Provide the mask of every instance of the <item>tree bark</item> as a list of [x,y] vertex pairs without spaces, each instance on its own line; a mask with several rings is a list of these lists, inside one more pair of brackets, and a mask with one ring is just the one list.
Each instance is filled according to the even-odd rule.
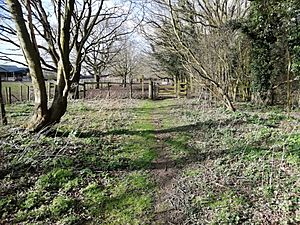
[[214,93],[211,89],[210,87],[209,89],[212,95],[217,96],[215,97],[221,96],[219,99],[223,102],[226,108],[231,111],[236,111],[236,109],[233,104],[229,96],[228,92],[225,91],[220,85],[220,84],[207,76],[203,76],[200,70],[199,70],[195,67],[193,67],[195,71],[199,74],[199,77],[203,78],[204,82],[205,82],[207,87],[208,87],[211,85],[216,88],[217,92],[218,93]]
[[31,131],[36,132],[38,132],[42,130],[47,129],[55,124],[60,122],[61,117],[65,114],[67,107],[68,93],[70,88],[70,84],[65,82],[64,75],[63,76],[64,71],[64,67],[60,66],[59,67],[57,74],[58,79],[55,87],[55,91],[53,100],[50,108],[44,113],[38,108],[35,109],[35,112],[32,117],[26,128]]
[[[26,60],[28,65],[33,87],[34,89],[35,109],[34,114],[29,122],[26,127],[29,129],[36,129],[36,127],[42,127],[38,124],[42,124],[47,120],[48,114],[47,101],[47,97],[46,88],[43,75],[38,48],[36,44],[35,38],[33,34],[29,34],[23,15],[22,6],[18,0],[7,0],[7,2],[16,25],[16,29],[18,38]],[[31,16],[29,13],[29,17]]]
[[123,87],[125,88],[127,85],[127,76],[128,75],[124,74],[122,79]]
[[96,87],[96,89],[100,89],[99,83],[100,81],[100,76],[99,75],[95,75]]
[[[48,42],[50,50],[54,55],[54,63],[57,67],[57,80],[54,97],[49,109],[48,104],[47,92],[41,64],[41,59],[35,35],[36,32],[39,33],[32,19],[32,15],[38,10],[34,7],[40,7],[40,16],[45,17],[45,12],[41,4],[33,1],[7,0],[7,5],[9,6],[11,14],[16,26],[16,31],[23,53],[28,65],[34,91],[34,95],[35,107],[33,115],[30,121],[26,124],[26,128],[32,131],[37,132],[58,122],[65,113],[67,108],[67,98],[73,84],[79,84],[80,72],[84,55],[82,51],[84,44],[91,33],[94,26],[99,23],[98,19],[103,5],[103,0],[97,10],[96,14],[92,16],[92,1],[87,1],[83,4],[88,4],[89,8],[82,9],[87,11],[87,18],[85,22],[85,30],[79,35],[81,39],[71,42],[71,31],[73,27],[72,18],[74,16],[75,0],[57,1],[53,1],[54,6],[57,19],[57,37],[50,35],[45,39],[52,38],[51,43]],[[76,43],[76,49],[78,54],[76,60],[75,65],[72,66],[70,59],[70,54],[74,45],[69,43]],[[44,23],[43,27],[47,29],[51,26],[46,18],[44,18],[39,22]],[[27,13],[23,13],[23,9],[27,9]],[[31,5],[34,10],[34,12],[31,11]],[[28,15],[25,21],[24,15]],[[54,43],[58,44],[54,49]],[[26,4],[23,8],[21,3]],[[46,32],[51,32],[51,29]]]
[[57,78],[58,78],[56,86],[54,98],[51,106],[49,110],[49,123],[52,124],[58,123],[63,115],[65,114],[67,107],[67,100],[70,87],[70,82],[66,81],[65,79],[65,75],[66,71],[63,69],[66,68],[62,66],[62,62],[59,62],[59,66],[57,74]]

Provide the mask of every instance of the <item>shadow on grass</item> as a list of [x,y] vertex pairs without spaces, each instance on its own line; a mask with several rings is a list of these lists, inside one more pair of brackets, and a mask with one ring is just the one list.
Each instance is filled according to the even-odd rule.
[[[139,130],[120,129],[104,132],[100,130],[93,130],[80,132],[73,134],[67,131],[63,132],[55,130],[50,130],[46,136],[51,137],[67,137],[73,135],[78,138],[92,138],[90,137],[99,138],[104,137],[110,135],[123,135],[130,136],[135,135],[139,136],[144,137],[150,134],[151,135],[170,134],[179,132],[188,133],[192,131],[196,131],[209,132],[210,129],[214,129],[221,126],[225,126],[232,122],[231,120],[225,121],[217,121],[209,120],[204,122],[200,122],[183,126],[179,126],[165,129]],[[95,165],[98,167],[109,170],[120,169],[138,169],[150,167],[158,168],[164,166],[156,165],[150,165],[149,162],[142,162],[140,158],[139,161],[135,161],[131,162],[130,159],[124,158],[112,165],[111,166],[111,162],[106,162],[110,165],[105,165],[106,163],[99,165]],[[216,156],[222,154],[227,151],[216,153],[211,152],[203,154],[198,154],[199,150],[194,149],[190,146],[186,146],[186,148],[193,152],[197,153],[197,157],[193,154],[189,156],[182,159],[178,159],[178,162],[168,163],[169,164],[179,165],[178,164],[179,161],[185,161],[198,160],[205,159],[209,157],[218,157]],[[36,172],[35,169],[40,170],[37,168],[33,169],[31,165],[26,164],[18,163],[18,165],[14,165],[5,169],[0,171],[1,179],[11,171],[16,171],[18,174],[22,171],[31,173]],[[82,166],[88,166],[88,162],[84,162]],[[81,167],[80,164],[77,164],[78,167]],[[186,143],[182,143],[182,145],[186,145]],[[92,151],[91,154],[95,154]],[[217,154],[214,156],[211,154]]]
[[[104,132],[97,130],[79,133],[77,137],[81,138],[98,137],[103,137],[111,135],[139,136],[144,137],[148,135],[161,135],[168,134],[172,137],[176,133],[184,133],[188,134],[194,131],[208,132],[217,128],[226,126],[233,123],[232,120],[218,121],[209,120],[204,122],[199,122],[192,124],[163,129],[139,130],[120,129]],[[180,143],[174,143],[174,145],[179,145],[181,149],[186,149],[188,153],[187,155],[174,160],[170,160],[161,162],[154,162],[144,161],[141,159],[135,161],[131,161],[128,159],[124,159],[124,161],[128,166],[123,167],[123,169],[159,169],[177,167],[181,167],[185,165],[190,163],[203,161],[207,159],[215,159],[223,156],[230,153],[232,151],[227,149],[221,150],[202,152],[198,149],[194,147],[189,145],[185,142]],[[234,122],[235,125],[241,125],[247,122],[240,120]],[[169,145],[173,144],[168,143]]]
[[[79,132],[75,134],[75,137],[80,138],[101,138],[107,136],[112,136],[116,135],[125,136],[136,136],[145,137],[148,135],[157,135],[168,134],[172,136],[175,133],[185,133],[187,134],[194,131],[209,132],[214,129],[221,127],[227,126],[229,124],[241,125],[247,121],[239,120],[234,121],[227,119],[229,120],[210,120],[187,125],[183,126],[179,126],[163,129],[138,130],[122,129],[117,129],[104,132],[100,130],[92,130]],[[108,162],[109,165],[105,165],[99,166],[108,170],[121,169],[131,169],[133,170],[147,168],[163,168],[166,164],[170,165],[177,166],[183,163],[183,162],[190,163],[194,161],[200,161],[209,158],[213,159],[225,154],[227,150],[202,153],[201,154],[199,150],[187,145],[187,143],[179,143],[183,148],[188,149],[190,154],[184,158],[180,158],[175,161],[169,162],[155,163],[151,163],[144,161],[140,159],[133,161],[127,158],[123,158],[121,162],[116,162],[115,164],[111,164],[111,162]],[[47,136],[54,137],[67,137],[72,134],[69,132],[62,132],[53,130],[47,134]]]
[[[86,176],[88,181],[96,179],[94,177],[104,171],[111,174],[129,172],[139,170],[166,170],[174,168],[181,168],[191,164],[208,160],[220,159],[233,156],[239,156],[243,153],[248,158],[264,156],[267,150],[252,143],[241,143],[241,146],[230,149],[219,149],[210,151],[196,148],[187,143],[186,139],[178,140],[173,137],[178,133],[188,134],[192,131],[211,132],[218,128],[226,127],[229,125],[235,125],[239,126],[250,122],[243,120],[207,120],[209,121],[199,122],[183,126],[176,126],[164,129],[136,130],[120,129],[104,132],[100,130],[95,130],[85,131],[74,134],[70,132],[59,132],[54,130],[48,133],[48,136],[58,137],[56,136],[67,137],[70,135],[80,138],[88,138],[93,137],[101,141],[92,145],[88,145],[77,148],[73,151],[65,151],[56,156],[56,164],[45,164],[49,159],[45,153],[35,155],[34,164],[25,160],[17,163],[11,164],[4,168],[0,166],[0,178],[4,184],[6,178],[10,180],[11,184],[2,187],[0,191],[0,198],[9,195],[14,195],[22,191],[30,190],[34,185],[36,180],[43,174],[48,174],[54,168],[62,168],[69,169],[73,172],[75,177],[79,177]],[[186,155],[173,159],[168,159],[160,161],[153,161],[152,158],[147,158],[143,156],[132,159],[129,155],[117,157],[111,157],[118,155],[123,149],[119,146],[111,145],[108,149],[106,143],[100,143],[105,137],[110,135],[115,135],[138,136],[149,139],[149,141],[156,141],[155,136],[162,135],[173,140],[170,141],[162,138],[161,140],[171,147],[178,147],[186,150]],[[118,206],[127,207],[126,202],[129,193],[119,194],[116,198],[108,198],[103,200],[103,205],[109,205],[113,208]],[[0,211],[5,210],[12,214],[16,212],[15,206],[25,201],[25,197],[22,199],[15,200],[8,206],[4,205],[3,209],[0,206]],[[166,176],[159,185],[164,186],[168,185],[171,180],[172,176]],[[158,146],[154,146],[147,149],[150,151],[159,151]],[[300,146],[296,142],[294,149]],[[65,161],[70,158],[72,162]],[[100,210],[97,214],[105,212]],[[298,136],[293,139],[298,141]],[[148,138],[151,134],[154,138]],[[58,192],[57,188],[52,192]],[[83,207],[79,207],[78,212]],[[108,158],[105,154],[109,154]],[[99,207],[96,203],[95,207]]]
[[[205,151],[196,148],[183,141],[182,143],[173,143],[187,150],[185,156],[172,160],[157,162],[153,162],[150,158],[144,159],[142,156],[136,159],[132,159],[128,156],[122,157],[117,157],[112,160],[101,154],[99,152],[108,150],[103,150],[98,146],[98,142],[95,146],[86,146],[87,148],[91,148],[88,152],[84,150],[85,146],[81,147],[84,148],[78,152],[70,153],[64,153],[64,157],[69,157],[73,159],[75,163],[74,169],[77,170],[88,168],[94,171],[131,171],[143,169],[160,169],[176,167],[182,167],[191,163],[204,161],[208,159],[215,159],[223,157],[230,154],[239,154],[248,149],[252,151],[260,151],[259,147],[249,145],[249,148],[244,147],[233,149],[225,149],[221,150]],[[170,128],[162,129],[139,130],[121,129],[112,130],[105,132],[98,130],[80,131],[75,134],[67,131],[63,132],[55,130],[52,130],[47,133],[47,137],[69,137],[71,134],[78,138],[91,138],[101,139],[107,136],[115,135],[136,136],[145,137],[149,135],[158,135],[167,134],[171,137],[177,133],[184,133],[188,134],[195,131],[206,132],[210,132],[215,129],[225,127],[229,125],[240,126],[250,121],[240,120],[238,119],[234,121],[230,119],[225,120],[209,120],[183,126],[175,126]],[[0,179],[11,173],[14,178],[22,177],[25,173],[27,177],[30,174],[39,174],[49,170],[54,166],[52,165],[48,167],[39,167],[26,162],[18,162],[17,164],[13,164],[0,168]],[[110,154],[118,154],[118,150],[119,146],[109,148]],[[91,150],[96,147],[97,145],[97,149]],[[151,151],[157,151],[157,149],[152,150]]]
[[[164,110],[173,109],[178,109],[183,108],[180,105],[176,104],[167,104],[163,105],[159,104],[160,105],[157,105],[149,107],[128,107],[118,108],[108,109],[108,111],[117,111],[124,110],[128,111],[128,110],[138,114],[141,113],[143,113],[150,110],[151,111],[153,111],[153,109],[160,109]],[[153,102],[157,102],[162,103],[162,100],[156,99],[158,100],[152,100]],[[196,106],[199,104],[191,103],[190,102],[189,106]]]
[[85,132],[81,132],[78,136],[80,138],[84,138],[100,136],[115,135],[137,135],[142,136],[145,134],[163,134],[179,132],[185,132],[187,133],[193,131],[207,131],[211,129],[215,129],[215,128],[227,126],[228,124],[241,125],[247,121],[239,120],[233,121],[229,119],[228,120],[220,121],[208,120],[204,122],[199,122],[192,124],[187,125],[168,128],[164,129],[142,130],[138,130],[122,129],[112,130],[105,132],[98,130],[89,131]]

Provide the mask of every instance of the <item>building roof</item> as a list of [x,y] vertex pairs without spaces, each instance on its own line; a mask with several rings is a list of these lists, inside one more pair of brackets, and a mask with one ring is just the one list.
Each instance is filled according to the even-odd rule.
[[27,73],[29,71],[28,68],[24,68],[23,66],[23,68],[12,65],[0,65],[0,73]]

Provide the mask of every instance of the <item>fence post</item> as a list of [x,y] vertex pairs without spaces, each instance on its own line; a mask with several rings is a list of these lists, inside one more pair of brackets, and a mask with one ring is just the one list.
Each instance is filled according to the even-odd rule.
[[148,98],[153,100],[154,97],[153,93],[154,89],[153,91],[154,87],[154,84],[152,80],[150,80],[149,83],[149,94]]
[[130,96],[129,96],[131,100],[133,96],[133,88],[132,84],[133,80],[131,78],[130,83],[130,94],[129,92]]
[[51,95],[51,82],[48,82],[48,87],[47,85],[48,91],[47,89],[48,95],[48,101],[50,101]]
[[144,76],[142,76],[142,99],[144,99],[144,94],[145,90],[144,85]]
[[12,87],[8,87],[8,104],[11,104],[12,102],[11,88]]
[[87,98],[86,97],[86,85],[84,81],[83,86],[83,99]]
[[5,102],[7,105],[9,100],[8,93],[8,87],[5,87]]
[[191,77],[190,80],[189,87],[190,85],[190,89],[191,95],[194,91],[194,88],[193,77]]
[[110,83],[108,81],[107,85],[108,91],[108,97],[110,98],[111,95],[110,90]]
[[181,96],[181,79],[177,79],[177,98],[180,98]]
[[176,76],[174,76],[174,82],[173,86],[174,84],[175,96],[178,97],[178,83],[177,85],[178,81]]
[[75,92],[74,90],[75,93],[74,94],[74,99],[79,99],[79,83],[78,83],[75,88]]
[[27,86],[27,100],[30,101],[30,86]]
[[0,114],[1,120],[2,125],[7,125],[7,119],[5,113],[6,115],[5,111],[5,107],[3,101],[2,91],[2,87],[1,76],[0,78],[0,112],[1,110]]
[[23,94],[22,91],[23,93],[22,88],[22,83],[20,86],[20,101],[22,102],[23,98]]

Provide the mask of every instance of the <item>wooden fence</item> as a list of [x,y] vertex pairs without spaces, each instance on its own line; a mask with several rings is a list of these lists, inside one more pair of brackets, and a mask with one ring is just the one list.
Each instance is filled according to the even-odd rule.
[[[17,102],[30,101],[34,100],[34,93],[32,85],[30,82],[15,82],[11,81],[11,82],[2,81],[2,91],[3,101],[5,104],[9,104]],[[54,96],[55,89],[55,85],[54,81],[48,81],[45,83],[48,97],[48,101],[49,100]]]
[[[130,82],[125,85],[124,83],[120,82],[96,82],[88,81],[82,82],[78,85],[72,88],[70,92],[70,98],[79,99],[108,98],[119,98],[123,99],[127,98],[132,99],[144,99],[148,98],[150,99],[170,97],[178,97],[187,95],[187,83],[182,82],[172,85],[163,85],[156,81],[148,80],[142,80],[139,82]],[[2,82],[2,91],[3,101],[5,104],[9,104],[17,102],[30,101],[34,99],[33,88],[30,82]],[[49,101],[54,97],[55,89],[55,81],[46,81],[46,87],[48,99]]]
[[71,93],[76,92],[72,95],[77,97],[86,99],[87,98],[131,98],[146,98],[146,93],[147,89],[144,82],[139,83],[135,83],[131,82],[125,85],[123,83],[115,82],[84,82],[79,84],[76,88],[71,91]]
[[2,82],[2,90],[3,102],[6,104],[10,104],[16,102],[28,101],[33,100],[33,89],[30,83],[14,82]]
[[[143,99],[148,98],[149,82],[130,82],[125,85],[120,82],[83,82],[81,83],[70,91],[70,98],[79,98],[83,99],[100,98],[132,98]],[[2,82],[2,91],[3,101],[5,104],[9,104],[17,102],[28,101],[34,100],[34,96],[32,84],[28,82]],[[46,85],[48,100],[50,100],[54,97],[55,89],[55,85],[54,81],[48,82],[47,81]]]

